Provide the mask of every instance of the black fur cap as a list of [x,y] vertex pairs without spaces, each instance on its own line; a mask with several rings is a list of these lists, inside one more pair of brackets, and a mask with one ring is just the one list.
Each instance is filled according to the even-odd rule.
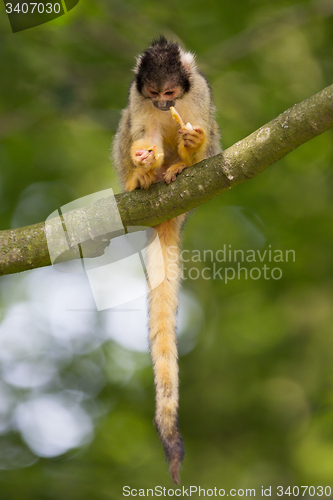
[[178,85],[183,89],[185,93],[189,91],[190,85],[189,72],[184,66],[181,61],[180,48],[177,43],[168,42],[165,37],[161,36],[158,40],[153,40],[151,46],[139,57],[135,78],[137,89],[140,94],[144,85],[151,85],[161,90],[166,82],[170,82],[171,84]]

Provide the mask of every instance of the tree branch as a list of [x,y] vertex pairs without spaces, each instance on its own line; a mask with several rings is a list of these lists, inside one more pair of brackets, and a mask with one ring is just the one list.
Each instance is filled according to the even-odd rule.
[[[219,155],[202,161],[179,175],[174,183],[167,185],[162,181],[154,185],[147,191],[139,190],[115,196],[123,226],[153,226],[196,207],[244,181],[252,178],[299,146],[333,127],[333,84],[313,96],[289,109],[244,139],[238,142]],[[0,275],[15,273],[30,269],[51,265],[46,239],[44,222],[30,226],[0,232]],[[78,225],[83,215],[93,234],[96,227],[107,226],[110,218],[109,205],[101,200],[90,207],[74,211],[69,214]],[[90,256],[102,255],[112,234],[90,240]],[[67,252],[64,260],[76,258],[73,252]]]

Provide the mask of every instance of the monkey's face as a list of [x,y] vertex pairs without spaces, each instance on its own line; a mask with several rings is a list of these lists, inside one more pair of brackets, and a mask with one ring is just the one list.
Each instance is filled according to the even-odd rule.
[[179,86],[171,86],[167,84],[161,89],[151,85],[145,87],[143,93],[147,98],[151,99],[152,104],[158,109],[162,111],[166,111],[170,109],[171,106],[175,106],[175,100],[182,96],[182,92]]

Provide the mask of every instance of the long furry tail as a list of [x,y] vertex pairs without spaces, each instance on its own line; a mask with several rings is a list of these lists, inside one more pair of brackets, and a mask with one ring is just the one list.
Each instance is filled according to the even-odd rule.
[[[178,306],[178,292],[180,276],[180,254],[179,250],[181,231],[185,216],[179,216],[155,227],[159,237],[164,263],[165,278],[158,287],[150,291],[149,298],[149,323],[150,330],[149,334],[150,348],[154,371],[154,376],[156,395],[155,425],[163,445],[171,476],[175,484],[180,483],[179,471],[184,454],[183,442],[178,425],[178,359],[176,333],[176,314]],[[152,253],[148,258],[149,274],[159,271],[153,266],[158,266],[157,260]]]

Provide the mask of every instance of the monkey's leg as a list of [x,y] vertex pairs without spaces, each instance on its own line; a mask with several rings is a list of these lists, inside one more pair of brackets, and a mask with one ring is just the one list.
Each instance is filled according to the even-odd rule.
[[149,169],[137,167],[135,167],[128,176],[126,182],[126,191],[132,191],[137,188],[141,188],[148,189],[150,185],[156,182],[157,177],[156,173],[154,169]]
[[[158,234],[163,254],[165,277],[162,283],[156,288],[149,292],[149,334],[150,348],[154,371],[154,377],[156,393],[156,401],[155,424],[164,448],[166,458],[173,481],[178,484],[180,480],[179,471],[184,454],[183,443],[178,426],[178,361],[176,331],[176,314],[178,306],[178,292],[180,276],[180,250],[179,250],[181,230],[186,215],[182,215],[176,218],[162,223],[155,227]],[[151,244],[148,248],[148,274],[158,273],[160,264]]]

